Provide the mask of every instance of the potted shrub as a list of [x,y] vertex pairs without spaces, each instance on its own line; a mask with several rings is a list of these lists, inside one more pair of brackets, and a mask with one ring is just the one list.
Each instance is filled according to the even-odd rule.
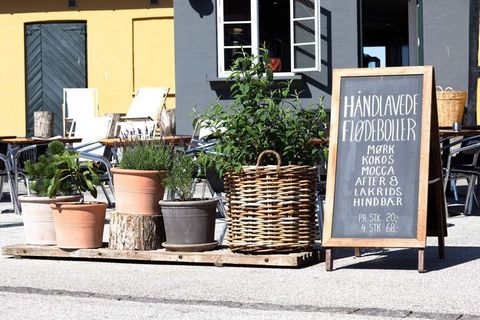
[[72,188],[81,194],[81,202],[56,202],[50,205],[53,213],[53,218],[55,227],[57,246],[61,248],[71,249],[88,248],[97,248],[102,246],[102,241],[105,217],[107,204],[102,202],[84,202],[83,193],[87,191],[96,199],[99,179],[94,170],[91,162],[79,163],[79,153],[65,150],[62,154],[53,156],[52,163],[55,167],[53,177],[49,182],[48,191],[47,193],[50,198],[56,195],[62,183],[72,184]]
[[66,180],[60,183],[57,191],[52,198],[48,196],[48,189],[50,181],[53,177],[55,170],[55,166],[53,162],[53,156],[60,155],[66,150],[64,144],[58,141],[53,141],[48,144],[46,153],[41,155],[36,163],[28,161],[25,164],[26,173],[29,180],[29,187],[33,194],[18,197],[22,207],[22,214],[26,243],[33,245],[56,245],[56,239],[52,211],[49,204],[59,201],[64,202],[73,202],[81,200],[81,195],[77,194],[72,184]]
[[316,175],[315,165],[322,162],[327,151],[323,145],[310,143],[313,138],[324,138],[326,134],[326,113],[323,107],[322,99],[316,104],[303,108],[298,93],[291,90],[291,82],[275,82],[272,71],[268,66],[270,62],[267,50],[263,48],[261,56],[250,56],[244,52],[233,62],[231,77],[231,94],[233,101],[228,105],[215,104],[200,115],[200,120],[210,126],[210,130],[217,133],[216,138],[217,143],[212,152],[205,153],[202,160],[206,166],[224,175],[228,206],[228,240],[230,248],[234,251],[257,252],[287,252],[311,249],[315,237]]
[[118,168],[111,169],[114,179],[114,184],[116,204],[116,211],[120,213],[144,215],[160,215],[160,209],[158,202],[163,199],[165,188],[163,184],[167,169],[171,160],[172,148],[164,144],[160,141],[143,141],[139,140],[133,142],[125,147]]
[[173,191],[176,196],[175,200],[163,200],[159,202],[163,216],[166,237],[166,241],[163,245],[167,250],[176,251],[202,251],[214,249],[219,244],[214,240],[216,211],[218,199],[203,199],[193,198],[194,192],[193,187],[193,174],[196,168],[193,158],[182,153],[176,153],[173,158],[171,166],[165,179],[165,185]]

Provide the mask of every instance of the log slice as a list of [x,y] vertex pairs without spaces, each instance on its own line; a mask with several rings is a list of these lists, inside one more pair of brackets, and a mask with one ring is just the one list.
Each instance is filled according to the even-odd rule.
[[163,221],[163,217],[160,215],[136,215],[114,212],[112,212],[110,220],[109,245],[109,249],[116,250],[153,250],[160,249],[162,244],[165,240],[165,234]]

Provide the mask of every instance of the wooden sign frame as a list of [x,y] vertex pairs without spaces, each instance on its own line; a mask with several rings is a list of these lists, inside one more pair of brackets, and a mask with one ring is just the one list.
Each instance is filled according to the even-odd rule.
[[[359,248],[363,247],[368,248],[419,248],[419,271],[423,272],[424,249],[426,245],[427,231],[427,214],[429,210],[439,213],[435,220],[440,228],[436,232],[439,237],[440,256],[443,257],[443,234],[445,215],[445,207],[435,211],[429,209],[429,188],[435,191],[436,205],[440,206],[445,205],[444,196],[438,193],[439,188],[432,189],[431,183],[439,184],[442,176],[439,148],[432,148],[431,143],[439,144],[438,137],[438,128],[435,91],[434,75],[433,66],[420,66],[414,67],[371,68],[367,69],[336,69],[333,73],[333,87],[331,107],[329,157],[328,161],[326,199],[324,227],[322,245],[326,250],[326,268],[329,272],[333,267],[331,248],[339,247],[356,248],[355,254],[359,255]],[[337,164],[341,97],[341,78],[355,77],[404,76],[405,75],[423,75],[422,94],[422,106],[420,140],[420,153],[419,172],[417,229],[415,238],[336,238],[332,236],[333,228],[335,189],[337,170]],[[434,157],[434,165],[430,168]],[[436,169],[433,175],[431,169]],[[430,152],[434,153],[432,159]]]

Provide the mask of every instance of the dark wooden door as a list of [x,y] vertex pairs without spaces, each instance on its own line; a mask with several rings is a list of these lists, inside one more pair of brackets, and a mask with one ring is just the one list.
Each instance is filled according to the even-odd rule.
[[25,29],[26,69],[26,114],[27,136],[33,136],[34,111],[51,111],[54,115],[54,135],[63,135],[62,105],[63,99],[63,88],[81,88],[87,86],[86,56],[86,23],[56,23],[26,24]]

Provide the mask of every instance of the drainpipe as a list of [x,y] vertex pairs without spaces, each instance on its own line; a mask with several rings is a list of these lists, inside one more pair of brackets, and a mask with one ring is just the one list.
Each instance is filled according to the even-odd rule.
[[423,26],[423,0],[416,0],[417,10],[417,21],[416,25],[417,29],[417,65],[422,66],[424,65],[424,47]]

